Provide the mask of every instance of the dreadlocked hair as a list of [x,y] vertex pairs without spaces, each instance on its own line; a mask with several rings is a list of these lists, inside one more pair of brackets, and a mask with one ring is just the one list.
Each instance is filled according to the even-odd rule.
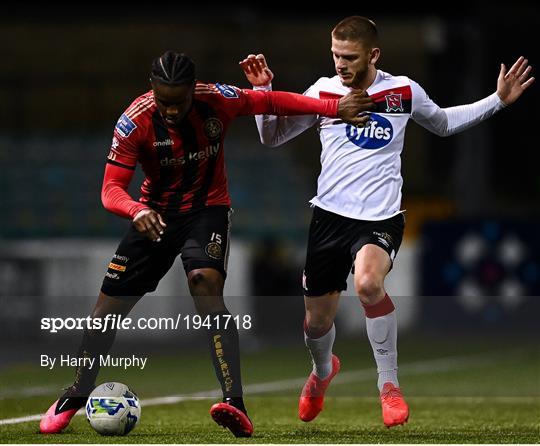
[[192,84],[195,80],[195,66],[193,60],[183,53],[179,53],[169,50],[159,57],[153,60],[152,65],[151,73],[150,77],[151,81],[173,86],[185,84]]

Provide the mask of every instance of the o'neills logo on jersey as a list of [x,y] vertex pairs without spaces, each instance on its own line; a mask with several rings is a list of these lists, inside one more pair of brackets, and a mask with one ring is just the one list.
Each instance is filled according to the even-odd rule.
[[154,141],[153,143],[153,147],[170,147],[174,146],[174,141],[170,138],[163,141]]
[[170,158],[166,157],[160,160],[160,164],[162,167],[173,166],[182,166],[188,162],[197,161],[201,161],[217,155],[221,145],[217,144],[215,145],[210,145],[205,147],[205,149],[197,152],[191,152],[184,156],[176,158]]
[[367,149],[378,149],[384,147],[389,144],[393,137],[393,128],[391,122],[387,119],[379,115],[372,113],[370,116],[371,119],[368,124],[364,127],[359,128],[349,125],[346,126],[346,135],[351,142],[359,147]]

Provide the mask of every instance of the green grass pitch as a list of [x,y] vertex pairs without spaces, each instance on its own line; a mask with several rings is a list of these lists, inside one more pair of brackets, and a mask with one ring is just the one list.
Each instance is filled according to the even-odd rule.
[[[301,386],[293,384],[295,379],[304,380],[309,370],[308,356],[302,345],[268,349],[243,355],[243,374],[248,390],[245,400],[255,427],[255,435],[249,439],[237,439],[213,422],[208,414],[209,407],[217,399],[195,399],[167,405],[144,405],[144,399],[170,395],[185,395],[217,388],[207,351],[202,354],[187,353],[174,356],[151,356],[145,371],[105,369],[98,381],[114,380],[124,382],[137,391],[143,403],[141,420],[135,430],[125,437],[102,437],[93,431],[83,416],[77,416],[62,435],[45,436],[38,433],[38,421],[0,425],[0,443],[358,443],[540,443],[540,350],[537,338],[529,340],[488,337],[482,339],[452,336],[437,339],[414,336],[400,340],[400,382],[412,411],[408,424],[390,429],[384,428],[381,418],[371,354],[366,339],[336,341],[335,351],[342,359],[341,381],[337,380],[330,387],[323,412],[312,423],[303,423],[297,417],[297,399]],[[22,363],[0,370],[0,420],[42,413],[58,395],[60,387],[72,380],[72,371],[66,368],[54,373],[42,369],[35,364]],[[257,391],[257,383],[273,383],[277,381],[285,384],[265,393]],[[22,395],[31,386],[41,386],[40,395]]]

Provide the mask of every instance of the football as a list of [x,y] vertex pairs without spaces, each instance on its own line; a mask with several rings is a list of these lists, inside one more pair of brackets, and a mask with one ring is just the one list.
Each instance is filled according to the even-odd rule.
[[141,416],[141,410],[139,400],[136,394],[124,384],[116,382],[108,382],[97,386],[90,395],[86,404],[86,415],[90,424],[96,431],[102,435],[125,435],[130,432],[134,428]]

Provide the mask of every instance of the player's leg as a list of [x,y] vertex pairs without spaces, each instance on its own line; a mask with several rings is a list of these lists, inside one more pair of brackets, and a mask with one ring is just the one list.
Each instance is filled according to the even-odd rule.
[[224,302],[223,296],[224,276],[220,271],[212,268],[201,268],[188,272],[188,280],[190,289],[198,314],[203,318],[208,318],[210,327],[207,331],[210,352],[216,375],[222,389],[224,401],[247,413],[243,400],[243,393],[241,379],[239,344],[238,330]]
[[[157,245],[131,227],[119,246],[108,267],[98,299],[91,315],[92,318],[99,318],[104,325],[107,317],[126,316],[143,294],[155,290],[159,281],[168,270],[174,261],[175,253],[166,248],[166,243]],[[105,329],[86,327],[77,356],[78,362],[74,384],[51,406],[41,421],[39,430],[43,433],[59,433],[66,427],[79,408],[83,407],[88,396],[95,386],[95,381],[100,369],[99,357],[108,353],[116,335],[116,328],[109,323]],[[168,235],[166,232],[163,237],[165,243]]]
[[223,402],[213,405],[210,412],[214,420],[219,424],[229,429],[237,437],[252,436],[253,427],[244,404],[241,374],[238,330],[224,302],[223,291],[228,259],[230,218],[230,210],[223,206],[214,206],[199,212],[186,222],[189,229],[182,250],[182,258],[188,278],[189,287],[198,313],[201,317],[209,319],[210,325],[207,334],[210,352],[216,375],[223,393]]
[[[94,329],[90,327],[86,327],[83,334],[83,338],[77,354],[79,363],[76,369],[75,381],[65,392],[49,409],[41,420],[40,425],[40,433],[58,433],[64,429],[78,410],[84,406],[89,395],[95,386],[95,381],[100,369],[100,356],[107,354],[113,344],[116,333],[116,328],[109,328],[105,330]],[[91,317],[105,320],[106,315],[126,316],[138,299],[123,300],[107,296],[101,291]]]
[[[72,387],[76,389],[85,390],[92,390],[95,386],[95,382],[100,369],[99,362],[100,355],[106,355],[109,351],[113,343],[116,336],[116,327],[110,324],[103,329],[98,329],[88,328],[84,330],[83,338],[78,353],[78,358],[90,358],[95,359],[91,368],[83,362],[76,370],[76,378]],[[98,319],[104,322],[108,319],[112,320],[111,316],[120,317],[126,317],[141,297],[137,296],[126,298],[112,297],[100,292],[99,296],[94,309],[91,315],[92,319]]]
[[241,373],[238,330],[224,302],[223,296],[224,276],[220,271],[212,268],[201,268],[188,272],[188,279],[191,293],[198,313],[201,317],[209,319],[209,327],[207,331],[210,352],[215,372],[223,393],[223,401],[212,406],[210,412],[214,420],[219,424],[229,429],[236,437],[247,437],[252,435],[253,427],[244,404],[241,377]]
[[323,410],[325,393],[333,377],[339,372],[340,366],[339,358],[332,353],[335,336],[334,320],[337,311],[340,293],[336,291],[319,296],[304,296],[306,312],[304,323],[304,340],[310,354],[312,362],[312,371],[303,387],[299,401],[298,415],[301,420],[308,422],[312,420]]
[[352,263],[344,238],[349,232],[346,227],[349,223],[347,219],[315,207],[310,228],[303,281],[305,307],[306,311],[304,323],[304,339],[312,360],[313,368],[303,388],[299,401],[299,417],[304,421],[312,421],[323,409],[325,392],[334,376],[338,373],[340,366],[339,359],[332,352],[335,336],[334,321],[338,307],[340,292],[347,288],[346,279],[351,267]]
[[354,282],[356,291],[360,299],[365,312],[367,333],[373,350],[378,370],[378,385],[380,392],[387,381],[399,388],[397,376],[397,327],[396,316],[393,303],[384,290],[384,279],[391,266],[391,262],[387,252],[374,244],[366,244],[357,253],[355,263]]
[[406,422],[408,418],[408,408],[401,394],[397,374],[397,325],[395,309],[392,301],[386,292],[384,286],[384,280],[391,268],[394,257],[400,245],[403,231],[403,217],[399,215],[385,221],[370,223],[359,242],[353,248],[353,252],[357,250],[354,265],[354,280],[355,288],[365,311],[367,332],[377,366],[378,376],[378,386],[381,396],[384,423],[389,427]]
[[304,332],[304,340],[312,359],[313,367],[313,373],[319,378],[323,380],[327,378],[332,372],[332,349],[335,338],[335,331],[334,320],[337,312],[340,295],[339,291],[334,291],[321,296],[304,296],[305,309]]
[[191,295],[194,299],[194,304],[199,315],[204,316],[217,312],[222,312],[227,310],[223,298],[223,291],[225,278],[222,272],[213,268],[198,268],[188,272],[188,283]]

